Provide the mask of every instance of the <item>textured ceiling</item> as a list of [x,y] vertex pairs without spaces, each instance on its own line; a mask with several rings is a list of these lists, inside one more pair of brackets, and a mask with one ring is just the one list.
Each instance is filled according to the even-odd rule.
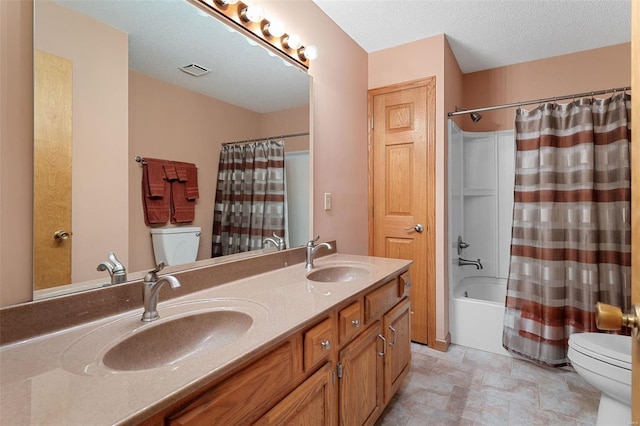
[[312,0],[368,53],[445,33],[463,73],[467,73],[507,65],[627,42],[631,40],[630,23],[630,0],[385,0]]
[[[261,46],[248,43],[246,37],[236,32],[230,32],[227,26],[210,16],[204,16],[193,6],[183,0],[141,1],[106,0],[57,0],[59,4],[126,32],[129,37],[129,68],[229,103],[261,113],[276,111],[308,104],[309,76],[295,66],[286,66],[281,58],[271,55]],[[195,78],[183,72],[178,68],[195,63],[212,71],[208,74]]]

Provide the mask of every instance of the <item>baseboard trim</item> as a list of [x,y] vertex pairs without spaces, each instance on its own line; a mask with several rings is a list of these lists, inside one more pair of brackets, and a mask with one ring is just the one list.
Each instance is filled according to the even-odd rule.
[[440,339],[436,339],[434,346],[433,344],[433,349],[444,352],[447,352],[449,346],[451,342],[451,338],[450,333],[447,333],[447,334],[444,340]]

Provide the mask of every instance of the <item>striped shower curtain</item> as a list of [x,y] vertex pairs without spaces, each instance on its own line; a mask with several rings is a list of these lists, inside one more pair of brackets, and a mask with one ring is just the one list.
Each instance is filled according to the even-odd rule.
[[503,346],[510,351],[540,363],[552,366],[567,365],[568,337],[575,332],[595,332],[595,306],[598,301],[614,305],[626,310],[630,308],[630,236],[631,232],[630,189],[630,136],[631,104],[630,95],[623,93],[604,100],[585,99],[562,105],[552,103],[544,104],[532,111],[519,110],[516,115],[516,168],[510,268],[507,291],[503,336]]
[[262,241],[264,237],[272,236],[273,232],[284,238],[287,219],[287,207],[284,153],[284,141],[269,141],[232,145],[223,145],[221,149],[214,212],[212,250],[212,257],[250,251],[262,248]]

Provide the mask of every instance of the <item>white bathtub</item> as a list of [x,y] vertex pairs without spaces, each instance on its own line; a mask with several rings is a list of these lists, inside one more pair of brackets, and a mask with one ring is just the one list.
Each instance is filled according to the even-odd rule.
[[506,279],[487,277],[467,277],[456,285],[451,295],[450,308],[450,331],[452,343],[504,355],[510,355],[502,346],[502,339],[504,308],[506,293]]

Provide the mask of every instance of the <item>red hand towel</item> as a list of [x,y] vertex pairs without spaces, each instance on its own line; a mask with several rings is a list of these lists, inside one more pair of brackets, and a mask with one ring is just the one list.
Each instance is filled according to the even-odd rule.
[[163,165],[164,173],[165,176],[167,180],[171,181],[179,179],[179,177],[176,169],[174,165],[168,163]]
[[143,188],[143,195],[150,198],[163,197],[165,193],[165,186],[163,166],[166,162],[164,160],[146,159],[143,165],[143,177],[146,177],[147,184]]
[[[163,179],[156,183],[156,187],[162,186],[162,196],[151,197],[146,194],[150,187],[148,169],[150,164],[147,159],[147,164],[143,164],[142,183],[142,198],[145,224],[148,226],[154,224],[164,224],[170,219],[170,206],[171,192],[170,183]],[[162,165],[160,165],[159,170],[162,171]]]
[[195,200],[199,198],[198,181],[198,172],[197,167],[193,164],[188,163],[186,167],[186,173],[187,177],[186,186],[186,198],[189,200]]
[[186,197],[186,182],[180,182],[179,180],[171,181],[171,223],[188,223],[193,221],[195,217],[195,200],[188,200]]

